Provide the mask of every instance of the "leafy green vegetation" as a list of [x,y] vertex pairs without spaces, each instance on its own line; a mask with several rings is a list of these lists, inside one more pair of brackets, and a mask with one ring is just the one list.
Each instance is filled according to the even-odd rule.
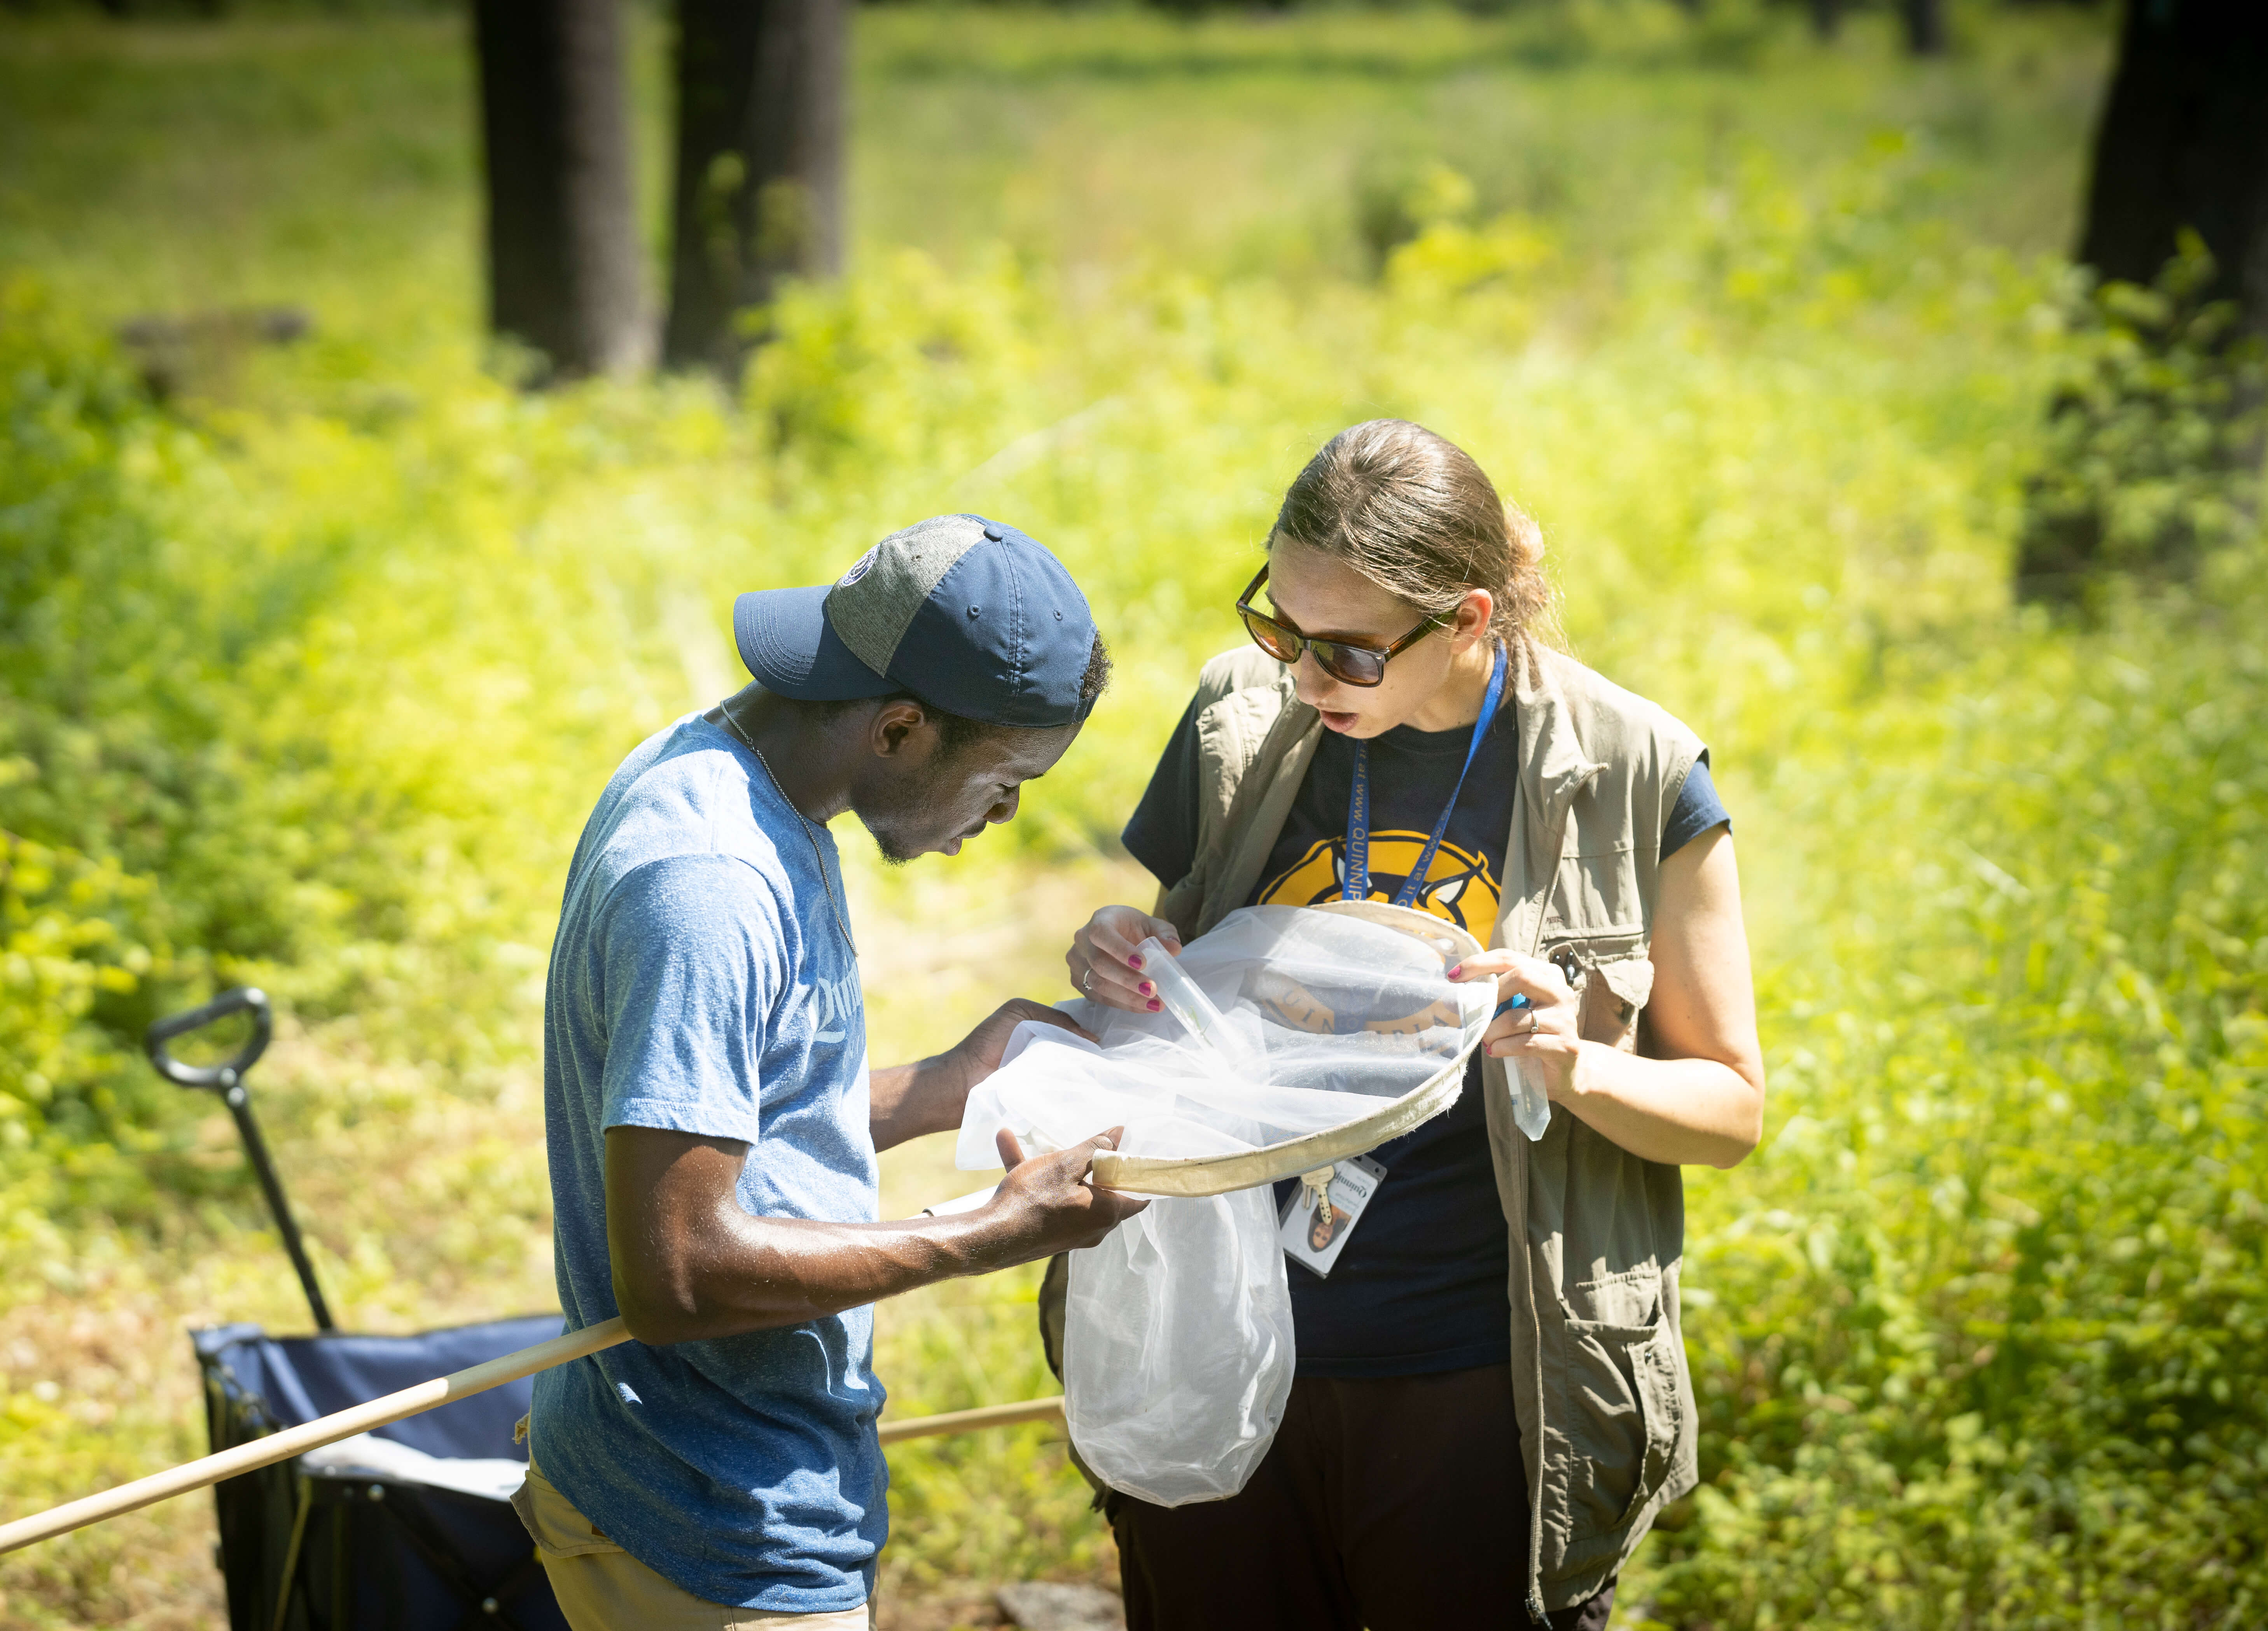
[[2198,558],[2251,529],[2260,495],[2260,406],[2265,374],[2259,343],[2232,333],[2238,315],[2233,303],[2202,299],[2213,271],[2212,256],[2192,233],[2150,289],[2117,283],[2085,292],[2066,374],[2051,402],[2051,449],[2031,485],[2019,570],[2019,585],[2037,598],[2086,603],[2105,567],[2132,575],[2187,575]]
[[[999,513],[1054,546],[1089,590],[1120,661],[1118,683],[1073,753],[1011,828],[961,860],[890,875],[854,854],[853,882],[879,1059],[938,1047],[1012,991],[1051,996],[1070,928],[1147,886],[1112,843],[1196,667],[1237,637],[1228,607],[1285,483],[1325,436],[1379,413],[1419,418],[1470,447],[1543,523],[1578,652],[1703,732],[1734,814],[1773,1075],[1768,1145],[1732,1174],[1690,1175],[1687,1336],[1704,1413],[1704,1490],[1680,1504],[1624,1583],[1621,1624],[1771,1627],[2244,1626],[2260,1619],[2267,1465],[2262,1155],[2268,1081],[2268,608],[2257,528],[2224,509],[2200,534],[2192,579],[2111,582],[2082,624],[2013,606],[2007,587],[2031,491],[2069,453],[2050,403],[2074,378],[2135,458],[2104,456],[2087,492],[2155,503],[2137,483],[2181,486],[2188,469],[2104,363],[2120,341],[2076,324],[2067,243],[2087,124],[2105,61],[2096,19],[1962,13],[1963,49],[1949,64],[1899,60],[1886,18],[1826,52],[1796,18],[1625,4],[1189,24],[1133,14],[932,11],[862,14],[855,275],[772,313],[775,338],[732,399],[688,381],[517,395],[478,366],[471,129],[462,40],[440,18],[102,27],[27,24],[0,43],[0,1475],[11,1510],[147,1469],[195,1448],[185,1321],[294,1321],[292,1286],[209,1103],[159,1087],[133,1055],[149,1014],[255,978],[289,1022],[256,1089],[320,1266],[352,1324],[399,1329],[542,1305],[550,1295],[539,1098],[533,1083],[540,976],[563,860],[595,792],[643,734],[731,687],[730,594],[744,586],[817,580],[904,520],[950,507]],[[1038,1428],[895,1452],[885,1623],[957,1580],[1108,1571],[1108,1533]],[[179,1605],[212,1602],[202,1508],[159,1509],[6,1561],[4,1610],[28,1626],[183,1623]],[[1033,1339],[1028,1274],[936,1291],[882,1310],[882,1372],[906,1414],[1052,1391]],[[158,405],[101,329],[144,309],[297,301],[314,337],[283,351],[226,348]],[[907,1210],[981,1182],[931,1143],[887,1163],[886,1207]],[[639,66],[651,137],[659,41],[649,29]],[[2163,321],[2139,291],[2085,308]]]

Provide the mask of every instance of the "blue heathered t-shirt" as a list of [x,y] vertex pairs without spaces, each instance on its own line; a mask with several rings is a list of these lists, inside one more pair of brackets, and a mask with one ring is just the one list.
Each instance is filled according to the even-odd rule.
[[[749,1147],[737,1200],[754,1215],[872,1221],[879,1207],[859,978],[801,819],[754,756],[717,725],[690,715],[641,744],[619,768],[589,820],[571,865],[549,972],[545,1014],[545,1097],[558,1290],[571,1330],[615,1317],[602,1180],[606,1128],[634,1125],[742,1140]],[[853,1608],[866,1601],[887,1530],[887,1472],[873,1428],[885,1393],[872,1374],[872,1311],[865,1307],[792,1327],[659,1347],[631,1342],[541,1374],[535,1383],[531,1450],[544,1474],[596,1527],[640,1561],[700,1598],[772,1613],[818,1613]],[[823,828],[814,834],[840,898],[837,855]]]

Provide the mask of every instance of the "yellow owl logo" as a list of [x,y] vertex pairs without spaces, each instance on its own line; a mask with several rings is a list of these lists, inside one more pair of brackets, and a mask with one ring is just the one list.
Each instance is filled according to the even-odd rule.
[[[1467,930],[1485,943],[1494,926],[1500,897],[1499,885],[1491,874],[1485,860],[1445,841],[1436,851],[1414,904]],[[1258,897],[1260,904],[1314,905],[1342,897],[1345,864],[1343,838],[1316,840],[1292,866],[1264,884]],[[1369,845],[1370,899],[1388,903],[1401,890],[1424,849],[1427,834],[1395,830],[1373,833]]]

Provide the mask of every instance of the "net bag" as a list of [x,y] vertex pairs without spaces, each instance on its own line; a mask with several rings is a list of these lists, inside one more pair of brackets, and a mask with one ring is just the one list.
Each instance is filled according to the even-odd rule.
[[996,1167],[995,1133],[1009,1128],[1028,1153],[1062,1148],[1123,1125],[1119,1150],[1095,1158],[1095,1182],[1160,1198],[1094,1249],[1071,1254],[1064,1348],[1066,1424],[1083,1458],[1111,1487],[1167,1507],[1235,1494],[1266,1453],[1288,1399],[1295,1361],[1290,1298],[1270,1183],[1320,1171],[1410,1130],[1456,1101],[1466,1061],[1493,1013],[1493,982],[1451,983],[1447,969],[1480,948],[1469,935],[1432,915],[1369,902],[1241,909],[1173,959],[1154,952],[1145,962],[1168,1007],[1160,1015],[1130,1015],[1083,1001],[1065,1006],[1100,1041],[1033,1022],[1017,1029],[998,1070],[969,1095],[955,1157],[963,1169]]

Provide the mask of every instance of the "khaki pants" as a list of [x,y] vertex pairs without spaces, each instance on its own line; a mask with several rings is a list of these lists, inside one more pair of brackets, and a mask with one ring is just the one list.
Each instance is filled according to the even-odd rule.
[[873,1603],[851,1610],[812,1613],[770,1613],[716,1604],[693,1596],[615,1546],[541,1474],[531,1457],[526,1481],[512,1498],[512,1505],[537,1544],[541,1561],[562,1611],[573,1631],[755,1631],[759,1627],[799,1631],[872,1631]]

